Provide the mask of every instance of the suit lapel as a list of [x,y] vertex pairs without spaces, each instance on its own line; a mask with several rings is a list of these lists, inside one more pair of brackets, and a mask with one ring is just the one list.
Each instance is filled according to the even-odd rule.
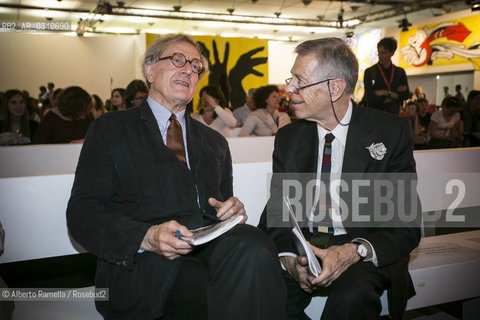
[[316,172],[318,159],[318,144],[319,146],[317,127],[316,123],[308,121],[305,121],[305,126],[303,131],[299,131],[298,146],[297,144],[295,159],[298,172]]
[[166,148],[165,144],[164,144],[163,140],[158,124],[152,111],[146,100],[140,105],[140,119],[143,120],[146,126],[150,132],[151,133],[151,137],[156,141],[155,145],[162,145]]
[[342,171],[343,172],[358,173],[365,172],[371,159],[369,152],[366,148],[373,142],[371,134],[375,124],[370,121],[365,115],[361,107],[354,103],[353,106],[353,112],[347,135]]

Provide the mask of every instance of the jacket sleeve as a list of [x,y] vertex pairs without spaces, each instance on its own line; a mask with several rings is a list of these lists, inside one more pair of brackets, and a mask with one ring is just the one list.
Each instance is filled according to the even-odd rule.
[[[80,155],[70,199],[67,208],[67,226],[73,238],[87,250],[100,258],[115,264],[125,266],[132,266],[135,256],[150,225],[132,219],[125,215],[120,213],[113,200],[116,196],[115,192],[118,181],[118,177],[111,139],[109,139],[109,127],[104,125],[104,118],[99,118],[90,126]],[[128,204],[131,212],[140,212],[139,204]]]

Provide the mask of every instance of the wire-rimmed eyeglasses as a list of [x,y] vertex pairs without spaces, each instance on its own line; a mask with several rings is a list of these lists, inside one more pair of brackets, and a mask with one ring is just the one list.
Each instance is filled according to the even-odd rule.
[[325,82],[330,81],[335,79],[327,79],[313,83],[304,86],[298,87],[294,86],[291,82],[293,78],[294,77],[291,77],[285,80],[286,85],[290,85],[294,90],[291,92],[297,94],[301,91],[299,90],[305,89],[312,86]]
[[173,54],[174,55],[163,57],[158,59],[158,61],[169,59],[170,59],[173,65],[178,68],[182,68],[188,61],[190,63],[192,71],[197,74],[199,74],[205,70],[203,64],[201,60],[195,58],[191,60],[186,59],[185,55],[181,53],[177,52]]

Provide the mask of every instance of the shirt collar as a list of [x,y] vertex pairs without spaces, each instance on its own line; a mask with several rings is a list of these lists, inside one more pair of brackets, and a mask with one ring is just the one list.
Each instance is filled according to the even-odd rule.
[[[172,113],[172,112],[149,96],[148,95],[147,100],[147,101],[152,111],[157,122],[163,126],[168,126],[169,124],[169,119]],[[183,125],[185,122],[185,114],[186,110],[185,108],[175,113],[176,116],[178,121]]]
[[[335,140],[333,141],[336,141],[340,143],[345,147],[348,130],[349,125],[344,126],[344,125],[337,124],[337,126],[331,131],[329,131],[325,129],[318,124],[317,124],[319,139],[321,143],[324,139],[325,135],[330,132],[335,136]],[[352,102],[350,99],[348,108],[344,116],[341,120],[340,122],[343,123],[350,123],[353,107]]]

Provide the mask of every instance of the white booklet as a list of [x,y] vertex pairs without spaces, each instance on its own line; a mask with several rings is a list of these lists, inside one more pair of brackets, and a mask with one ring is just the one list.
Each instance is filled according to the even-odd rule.
[[225,233],[231,229],[236,225],[242,221],[243,217],[242,215],[234,215],[229,218],[225,220],[197,229],[190,231],[194,234],[192,238],[181,237],[181,239],[186,241],[196,246],[206,243],[216,238]]
[[293,225],[292,231],[296,237],[297,241],[295,241],[295,244],[299,253],[299,255],[307,257],[308,261],[308,267],[309,271],[312,275],[316,277],[320,274],[321,270],[321,266],[317,258],[311,249],[309,245],[304,237],[302,232],[299,226],[294,213],[290,202],[287,196],[284,196],[284,201],[289,211],[290,220]]

